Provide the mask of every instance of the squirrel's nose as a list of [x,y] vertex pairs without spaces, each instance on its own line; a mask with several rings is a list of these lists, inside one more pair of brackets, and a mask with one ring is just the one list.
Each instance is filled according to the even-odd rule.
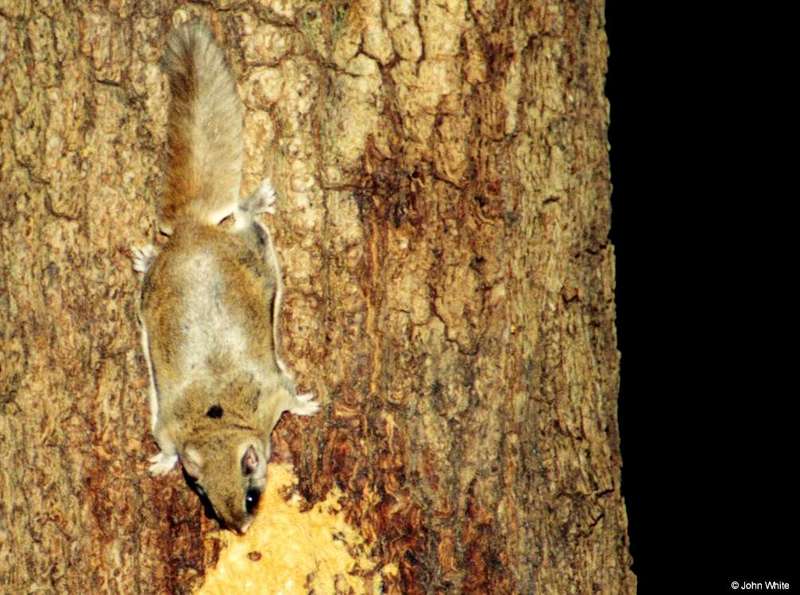
[[252,519],[250,519],[243,524],[236,528],[236,532],[241,536],[243,536],[246,532],[252,523]]

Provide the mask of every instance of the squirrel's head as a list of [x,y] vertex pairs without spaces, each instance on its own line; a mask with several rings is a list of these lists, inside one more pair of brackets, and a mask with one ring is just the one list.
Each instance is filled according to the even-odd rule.
[[185,471],[196,490],[211,506],[219,521],[226,527],[243,535],[252,522],[266,481],[267,462],[270,455],[269,443],[265,444],[252,431],[233,428],[213,433],[203,440],[187,444],[180,458]]

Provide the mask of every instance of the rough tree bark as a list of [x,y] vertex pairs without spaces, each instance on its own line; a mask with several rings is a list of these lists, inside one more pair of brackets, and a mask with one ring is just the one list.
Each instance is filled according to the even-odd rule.
[[303,389],[319,394],[324,409],[315,419],[285,419],[275,432],[276,458],[294,463],[301,494],[313,504],[338,487],[342,512],[371,548],[386,593],[618,593],[635,591],[621,490],[617,403],[618,365],[614,321],[614,254],[609,239],[608,107],[603,91],[607,52],[602,1],[425,0],[217,0],[183,6],[167,0],[74,3],[1,0],[0,5],[0,198],[0,334],[0,592],[185,592],[199,585],[219,553],[207,533],[216,527],[177,475],[155,480],[146,475],[146,458],[156,450],[147,430],[146,379],[134,310],[138,284],[128,259],[130,245],[144,244],[154,233],[154,201],[161,187],[167,92],[158,64],[166,31],[192,13],[206,18],[225,47],[246,106],[246,193],[268,174],[279,188],[281,211],[272,221],[287,287],[283,323],[284,351]]

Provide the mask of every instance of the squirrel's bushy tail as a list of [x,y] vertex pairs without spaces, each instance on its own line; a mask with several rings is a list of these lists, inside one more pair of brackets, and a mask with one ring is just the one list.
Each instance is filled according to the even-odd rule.
[[160,227],[169,234],[178,220],[188,218],[196,222],[215,224],[234,210],[239,199],[242,165],[242,105],[236,90],[235,83],[222,51],[215,43],[211,33],[204,24],[195,20],[182,25],[169,34],[162,66],[168,75],[171,94],[168,123],[168,150],[167,183],[159,209]]

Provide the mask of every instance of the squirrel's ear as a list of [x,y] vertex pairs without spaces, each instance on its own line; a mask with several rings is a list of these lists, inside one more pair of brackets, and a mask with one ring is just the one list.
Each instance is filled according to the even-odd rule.
[[244,454],[241,460],[241,464],[242,474],[248,476],[253,474],[258,469],[259,463],[259,456],[254,446],[250,445]]
[[184,453],[181,457],[181,462],[187,474],[195,480],[200,479],[203,461],[202,457],[196,449],[191,447],[187,447]]

